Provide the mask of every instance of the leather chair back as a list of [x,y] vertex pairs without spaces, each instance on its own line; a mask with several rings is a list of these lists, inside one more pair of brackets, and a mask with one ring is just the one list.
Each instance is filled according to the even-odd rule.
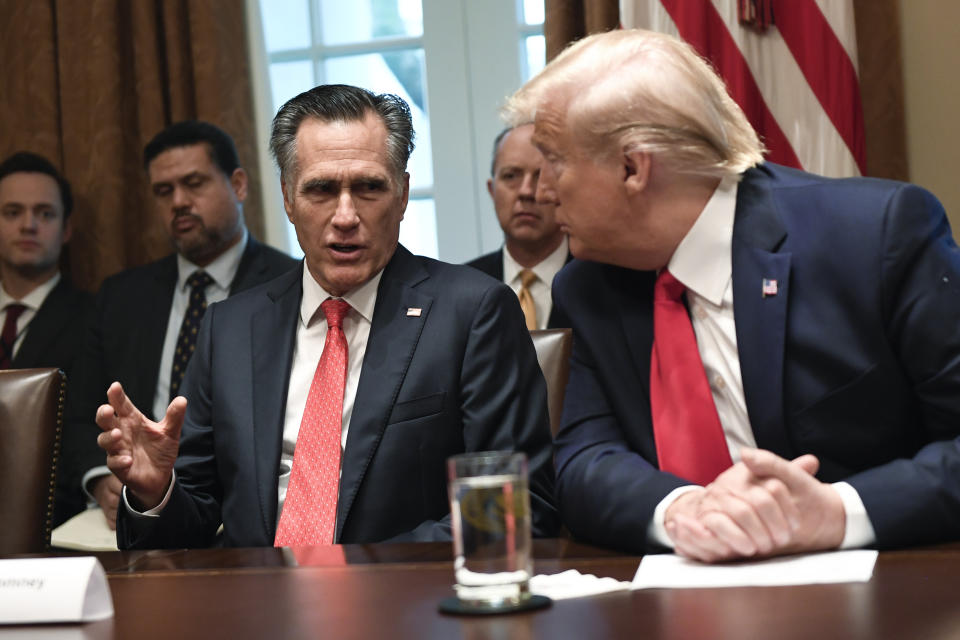
[[552,433],[554,437],[559,429],[566,386],[569,375],[569,363],[572,345],[572,330],[568,328],[558,329],[530,330],[530,333],[546,383],[548,398],[548,407]]
[[49,547],[55,488],[55,471],[59,454],[65,391],[65,376],[61,370],[51,369],[0,370],[0,487],[0,555],[41,552]]

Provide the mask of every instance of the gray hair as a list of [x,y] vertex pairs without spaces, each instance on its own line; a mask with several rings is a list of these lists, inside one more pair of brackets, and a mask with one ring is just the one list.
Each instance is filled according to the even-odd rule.
[[495,177],[496,164],[499,151],[502,142],[507,135],[516,127],[514,126],[508,126],[499,133],[494,140],[493,144],[491,160],[491,166],[490,171],[491,177]]
[[354,122],[364,120],[368,113],[373,113],[380,117],[387,131],[386,154],[397,180],[401,181],[414,146],[414,134],[410,109],[404,100],[394,94],[376,94],[368,90],[348,85],[333,84],[317,86],[290,99],[281,107],[273,120],[270,144],[270,149],[281,174],[281,178],[289,184],[298,173],[296,139],[298,130],[304,119],[316,119],[322,122]]
[[538,108],[549,100],[565,110],[565,124],[583,149],[595,159],[627,151],[639,151],[655,155],[675,171],[688,174],[737,178],[744,170],[763,162],[764,147],[741,109],[729,95],[723,82],[712,68],[691,46],[672,36],[643,30],[617,30],[584,38],[569,47],[509,99],[503,110],[504,119],[515,125],[533,121]]

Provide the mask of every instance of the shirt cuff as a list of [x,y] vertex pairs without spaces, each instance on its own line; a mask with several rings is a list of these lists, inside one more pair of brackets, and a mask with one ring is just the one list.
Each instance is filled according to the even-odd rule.
[[658,503],[647,529],[647,539],[669,549],[673,549],[674,545],[665,528],[665,515],[666,511],[673,502],[682,495],[691,491],[700,490],[704,488],[697,485],[687,485],[676,488],[669,493]]
[[96,499],[90,490],[90,484],[94,481],[104,476],[112,474],[107,466],[103,465],[89,469],[83,476],[81,482],[81,487],[87,498],[87,502],[88,508],[98,506]]
[[173,470],[168,488],[161,502],[155,507],[142,512],[136,510],[130,505],[127,495],[127,488],[125,484],[122,489],[122,500],[127,513],[136,519],[155,518],[159,517],[162,511],[169,501],[175,482],[175,470]]
[[845,482],[836,482],[831,484],[840,496],[845,512],[845,532],[843,540],[840,545],[839,549],[848,549],[865,547],[873,544],[876,540],[874,529],[858,492],[849,484]]

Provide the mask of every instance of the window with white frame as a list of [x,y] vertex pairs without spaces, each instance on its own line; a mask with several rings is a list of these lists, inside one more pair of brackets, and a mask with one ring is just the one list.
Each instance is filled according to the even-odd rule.
[[[400,242],[415,253],[459,263],[500,246],[502,239],[485,187],[493,139],[502,126],[497,111],[504,98],[544,66],[543,0],[246,0],[256,100],[261,164],[269,161],[267,150],[270,118],[287,99],[320,83],[345,83],[399,95],[411,106],[417,143],[408,168],[411,178],[410,202],[401,227]],[[268,241],[302,256],[292,228],[284,218],[275,171],[264,170]]]

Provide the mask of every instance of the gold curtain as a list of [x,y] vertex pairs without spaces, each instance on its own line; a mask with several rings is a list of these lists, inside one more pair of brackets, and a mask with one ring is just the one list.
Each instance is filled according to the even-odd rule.
[[569,43],[590,34],[607,31],[619,27],[619,0],[544,0],[545,6],[544,32],[546,47],[546,60],[551,60]]
[[150,207],[142,161],[142,147],[156,132],[174,121],[195,118],[218,124],[235,138],[241,161],[250,175],[250,193],[244,210],[252,235],[262,235],[263,222],[243,3],[229,0],[0,0],[0,87],[0,158],[20,149],[38,152],[60,166],[75,191],[74,232],[64,262],[78,286],[94,291],[104,277],[127,267],[142,264],[169,253],[171,248]]
[[[867,175],[908,181],[909,173],[906,146],[903,85],[898,0],[854,0],[860,80],[866,142]],[[551,59],[569,43],[586,35],[611,29],[619,25],[619,3],[615,0],[545,0],[545,32],[547,59]]]

